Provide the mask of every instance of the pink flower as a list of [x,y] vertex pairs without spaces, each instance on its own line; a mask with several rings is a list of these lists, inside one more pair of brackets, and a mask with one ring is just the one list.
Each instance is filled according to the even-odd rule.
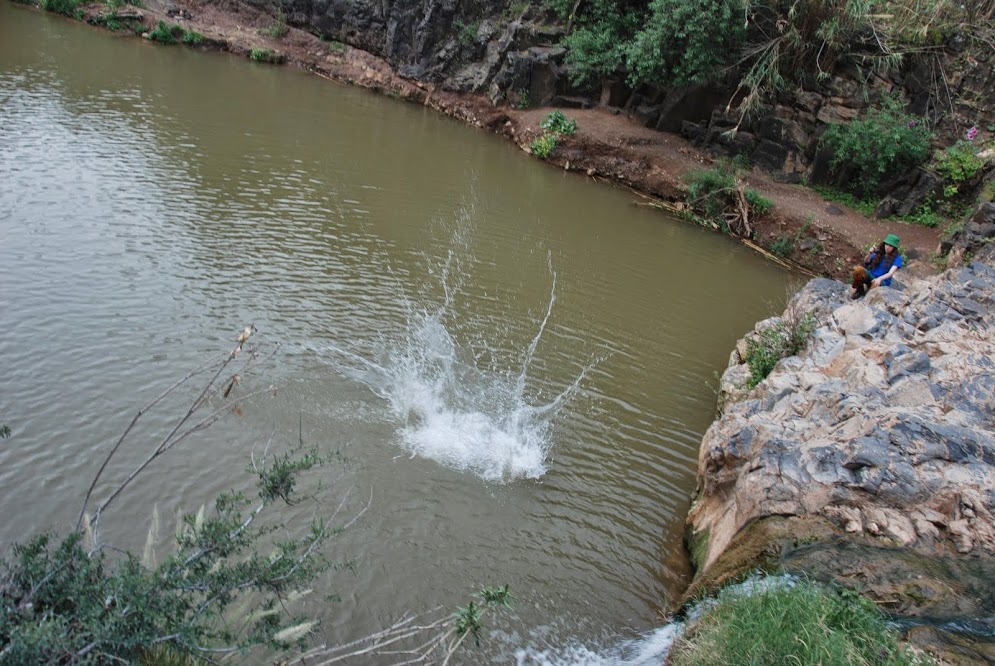
[[979,132],[978,128],[976,126],[972,126],[966,133],[966,138],[968,141],[972,141],[978,136]]

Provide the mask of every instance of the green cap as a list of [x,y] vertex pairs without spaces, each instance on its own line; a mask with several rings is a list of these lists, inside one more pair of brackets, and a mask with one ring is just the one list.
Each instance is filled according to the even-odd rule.
[[898,248],[900,243],[899,237],[894,234],[888,234],[883,241],[884,243],[893,247]]

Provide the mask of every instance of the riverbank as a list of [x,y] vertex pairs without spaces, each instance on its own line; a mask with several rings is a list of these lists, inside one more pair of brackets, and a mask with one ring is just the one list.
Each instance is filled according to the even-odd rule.
[[[526,153],[539,133],[539,124],[552,108],[523,108],[504,102],[496,107],[486,95],[456,93],[398,75],[381,57],[340,43],[323,41],[314,35],[292,27],[246,3],[234,1],[217,4],[201,0],[173,2],[150,0],[142,9],[126,7],[124,14],[148,33],[161,22],[201,36],[194,48],[225,51],[247,58],[264,53],[271,60],[302,69],[320,77],[359,86],[429,108],[513,141]],[[804,243],[804,251],[793,252],[789,261],[768,252],[770,258],[811,274],[843,279],[869,246],[890,232],[900,236],[907,260],[906,273],[925,275],[936,272],[930,261],[942,235],[938,229],[868,218],[845,206],[825,200],[810,187],[778,182],[756,168],[742,175],[744,183],[775,203],[769,214],[752,220],[754,247],[761,251],[793,239]],[[568,109],[566,113],[577,121],[577,133],[564,138],[547,160],[550,164],[588,178],[606,181],[634,190],[633,205],[657,205],[671,212],[681,207],[685,192],[683,177],[692,171],[710,167],[715,160],[678,135],[647,129],[635,119],[607,108]],[[106,25],[107,5],[95,3],[83,7],[85,21]]]

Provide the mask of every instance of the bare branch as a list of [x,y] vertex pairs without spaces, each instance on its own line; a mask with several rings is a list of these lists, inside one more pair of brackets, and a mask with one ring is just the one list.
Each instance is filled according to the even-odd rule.
[[[120,494],[151,462],[188,436],[213,424],[234,405],[240,404],[249,398],[265,392],[265,389],[251,393],[214,411],[205,418],[181,433],[177,434],[197,410],[223,371],[241,352],[244,340],[239,342],[222,363],[215,374],[193,402],[186,413],[167,435],[160,442],[151,455],[134,469],[124,481],[96,508],[92,522],[95,531],[99,518],[102,513]],[[250,360],[240,372],[244,372],[254,363]],[[276,352],[275,348],[267,358],[272,357]]]
[[113,456],[142,416],[162,400],[190,379],[203,371],[216,360],[210,359],[178,381],[145,406],[138,410],[132,421],[109,452],[91,483],[84,497],[76,527],[76,531],[80,530],[87,504],[98,481]]

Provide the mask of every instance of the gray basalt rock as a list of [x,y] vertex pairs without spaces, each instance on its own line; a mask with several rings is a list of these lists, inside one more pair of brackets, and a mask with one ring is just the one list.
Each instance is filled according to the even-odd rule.
[[761,322],[751,335],[774,322],[797,320],[797,312],[812,313],[817,325],[799,356],[784,360],[752,391],[744,386],[749,374],[742,351],[734,352],[722,377],[721,414],[704,436],[699,462],[700,492],[687,520],[696,534],[708,534],[707,570],[748,523],[770,516],[821,516],[846,533],[880,540],[883,545],[937,548],[959,553],[995,552],[995,269],[976,263],[925,280],[909,281],[902,290],[877,289],[858,302],[850,301],[846,284],[817,278],[796,294],[784,316]]

